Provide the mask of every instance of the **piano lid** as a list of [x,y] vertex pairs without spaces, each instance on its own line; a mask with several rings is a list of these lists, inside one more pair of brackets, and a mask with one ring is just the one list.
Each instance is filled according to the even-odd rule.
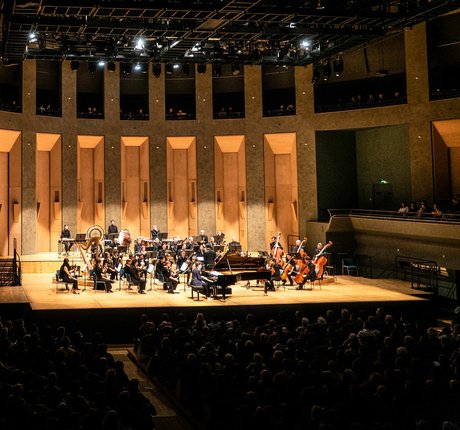
[[238,252],[232,251],[228,251],[219,258],[216,262],[213,270],[217,271],[240,270],[251,270],[258,269],[265,265],[265,258],[262,256],[255,257],[251,256],[243,256]]

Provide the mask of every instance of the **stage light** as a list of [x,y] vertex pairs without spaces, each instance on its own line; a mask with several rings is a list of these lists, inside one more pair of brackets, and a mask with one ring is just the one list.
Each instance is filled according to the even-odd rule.
[[197,65],[197,71],[199,74],[203,74],[206,73],[206,63],[200,63],[198,64]]
[[152,71],[155,78],[159,78],[161,75],[161,64],[159,63],[154,63],[152,66]]
[[103,60],[99,60],[98,63],[98,67],[103,68],[105,66],[106,62]]
[[28,36],[28,40],[30,43],[34,43],[38,41],[38,38],[36,33],[32,31],[33,32],[30,32]]
[[180,64],[177,64],[177,63],[173,65],[173,69],[176,70],[180,69]]
[[140,63],[139,62],[135,64],[134,67],[134,71],[141,71],[142,67]]
[[342,74],[344,69],[344,65],[342,57],[338,56],[338,57],[334,59],[333,64],[334,69],[334,73],[336,77],[340,77]]
[[240,66],[236,64],[232,65],[232,74],[233,76],[237,76],[241,74]]
[[137,50],[143,50],[145,46],[145,41],[141,37],[135,40],[135,44],[134,49]]
[[110,61],[110,62],[107,63],[107,70],[110,72],[114,72],[116,70],[116,66],[115,62]]
[[80,63],[77,61],[73,60],[72,62],[71,60],[70,66],[72,71],[77,71],[79,69]]

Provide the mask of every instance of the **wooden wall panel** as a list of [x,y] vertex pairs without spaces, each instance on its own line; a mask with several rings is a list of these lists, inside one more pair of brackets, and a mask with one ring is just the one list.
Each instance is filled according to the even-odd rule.
[[451,187],[452,195],[456,195],[460,194],[460,147],[450,147],[449,150],[450,169],[451,179]]
[[295,133],[278,133],[276,134],[267,134],[264,138],[264,160],[265,182],[266,215],[267,223],[266,240],[268,245],[271,237],[281,233],[281,241],[287,251],[288,235],[299,236],[298,209],[298,184],[297,167],[296,144],[296,137]]
[[50,252],[50,167],[50,152],[37,150],[36,186],[37,208],[37,252]]
[[62,160],[61,156],[62,150],[61,140],[60,136],[58,140],[54,145],[50,152],[50,181],[49,185],[50,191],[50,251],[58,252],[58,240],[60,239],[60,235],[62,223]]
[[0,256],[4,256],[8,255],[8,205],[8,164],[9,156],[8,152],[0,152]]
[[197,234],[197,209],[196,186],[196,142],[194,137],[181,137],[173,138],[167,137],[167,172],[168,194],[168,232],[170,237],[177,236],[184,238],[188,236]]
[[216,136],[214,152],[215,156],[215,183],[216,229],[225,232],[228,242],[233,237],[237,238],[245,249],[247,246],[246,196],[246,177],[245,154],[244,136]]

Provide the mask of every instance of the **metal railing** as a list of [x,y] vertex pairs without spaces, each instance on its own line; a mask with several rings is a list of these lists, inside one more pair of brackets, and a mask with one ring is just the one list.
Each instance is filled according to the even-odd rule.
[[349,216],[370,218],[383,219],[387,220],[392,219],[400,221],[415,222],[447,223],[460,224],[460,212],[448,212],[440,214],[440,215],[428,213],[424,213],[420,215],[416,212],[411,212],[401,213],[397,211],[366,209],[328,209],[329,216]]

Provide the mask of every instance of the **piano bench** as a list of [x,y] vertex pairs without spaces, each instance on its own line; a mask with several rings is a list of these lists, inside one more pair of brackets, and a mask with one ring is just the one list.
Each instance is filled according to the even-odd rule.
[[196,302],[200,300],[200,293],[203,294],[205,293],[204,287],[202,286],[196,286],[189,284],[188,285],[191,290],[191,299],[194,299],[194,292],[198,293],[197,294]]

